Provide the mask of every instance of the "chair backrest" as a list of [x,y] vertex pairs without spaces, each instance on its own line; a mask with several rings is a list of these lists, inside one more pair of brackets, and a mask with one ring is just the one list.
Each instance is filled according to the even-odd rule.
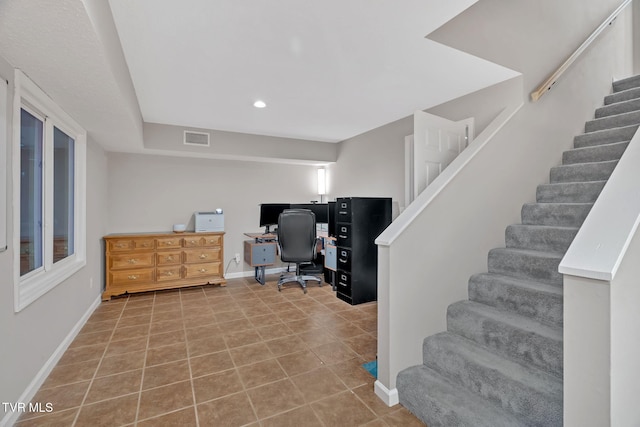
[[292,262],[297,263],[314,261],[316,253],[316,222],[314,213],[309,210],[301,209],[289,209],[282,212],[279,216],[277,234],[281,260],[285,262]]

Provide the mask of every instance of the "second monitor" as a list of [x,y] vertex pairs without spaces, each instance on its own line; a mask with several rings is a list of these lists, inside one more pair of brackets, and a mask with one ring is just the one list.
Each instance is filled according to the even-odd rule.
[[307,203],[305,204],[291,204],[291,209],[307,209],[312,211],[315,215],[316,223],[329,223],[329,215],[328,204],[324,203]]

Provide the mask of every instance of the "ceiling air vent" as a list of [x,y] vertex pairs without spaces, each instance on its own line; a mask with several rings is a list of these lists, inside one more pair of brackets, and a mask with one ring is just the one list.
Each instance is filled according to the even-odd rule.
[[210,137],[209,133],[196,132],[192,131],[184,131],[184,142],[183,140],[184,145],[193,145],[206,147],[210,146]]

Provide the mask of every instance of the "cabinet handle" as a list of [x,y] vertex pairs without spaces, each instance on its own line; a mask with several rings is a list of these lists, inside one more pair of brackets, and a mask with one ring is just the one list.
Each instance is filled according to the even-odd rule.
[[166,261],[172,261],[174,260],[173,256],[167,256],[166,259]]
[[207,271],[207,270],[203,268],[198,271],[203,273]]
[[344,239],[348,238],[349,237],[344,235],[340,235],[337,237]]
[[191,244],[195,244],[197,242],[195,240],[191,240],[190,242]]
[[162,275],[167,276],[173,276],[173,272],[171,271],[167,271],[169,272],[166,272]]
[[346,215],[347,213],[347,211],[339,211],[339,214],[342,215]]
[[206,254],[202,254],[198,257],[201,259],[203,259],[207,258],[207,255]]
[[150,245],[148,243],[144,243],[140,246],[144,247],[148,247]]
[[129,259],[128,262],[130,264],[135,264],[137,261],[137,259]]
[[338,283],[340,286],[347,287],[347,284],[339,281]]
[[134,280],[138,279],[139,276],[137,275],[129,275],[128,278],[130,280]]
[[124,243],[121,243],[114,245],[118,248],[123,248],[128,246],[129,245]]
[[338,258],[340,259],[338,260],[342,263],[346,263],[347,261],[347,259]]

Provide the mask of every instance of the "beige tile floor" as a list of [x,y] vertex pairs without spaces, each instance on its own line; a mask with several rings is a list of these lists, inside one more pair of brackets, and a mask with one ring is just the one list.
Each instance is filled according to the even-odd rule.
[[330,286],[309,285],[308,294],[292,284],[279,293],[273,276],[263,287],[251,278],[229,280],[227,287],[209,286],[142,294],[114,299],[100,304],[31,402],[52,403],[54,411],[47,414],[23,414],[16,426],[269,426],[424,426],[400,405],[388,408],[373,393],[374,378],[360,365],[376,359],[377,307],[375,302],[352,306],[337,299]]

